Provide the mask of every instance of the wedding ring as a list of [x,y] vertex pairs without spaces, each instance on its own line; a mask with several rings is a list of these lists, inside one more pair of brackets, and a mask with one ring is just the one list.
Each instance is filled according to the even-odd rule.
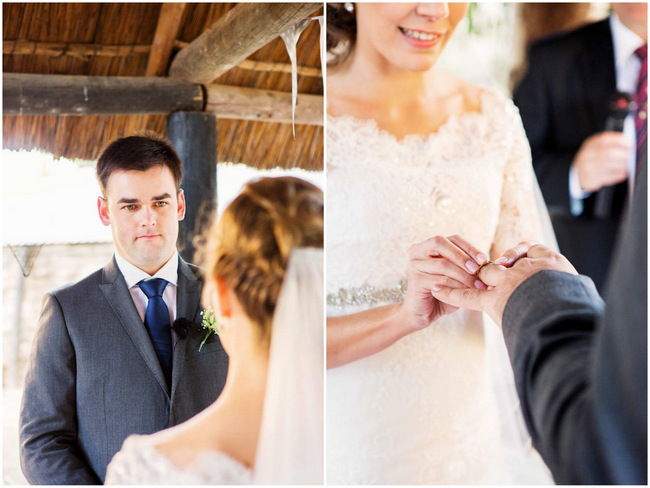
[[483,263],[484,264],[479,265],[479,267],[475,274],[477,277],[480,270],[481,268],[489,264],[493,264],[493,261],[489,260]]

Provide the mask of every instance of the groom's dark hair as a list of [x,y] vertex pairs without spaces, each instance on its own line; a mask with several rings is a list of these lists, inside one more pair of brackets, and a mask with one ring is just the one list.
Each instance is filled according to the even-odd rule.
[[145,171],[157,166],[165,166],[169,168],[175,180],[176,190],[180,188],[182,177],[182,163],[172,145],[167,141],[153,134],[147,134],[140,136],[131,136],[118,139],[112,142],[104,149],[97,162],[96,170],[97,176],[102,192],[106,196],[107,183],[112,173],[116,171]]

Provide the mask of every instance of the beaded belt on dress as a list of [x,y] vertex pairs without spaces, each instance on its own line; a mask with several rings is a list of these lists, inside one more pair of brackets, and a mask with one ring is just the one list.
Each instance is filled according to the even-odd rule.
[[338,293],[331,293],[327,295],[327,305],[340,307],[348,305],[357,305],[368,304],[372,305],[380,303],[397,303],[403,300],[406,292],[407,284],[407,280],[401,280],[397,286],[385,288],[380,288],[369,285],[364,285],[360,287],[344,288],[339,289]]

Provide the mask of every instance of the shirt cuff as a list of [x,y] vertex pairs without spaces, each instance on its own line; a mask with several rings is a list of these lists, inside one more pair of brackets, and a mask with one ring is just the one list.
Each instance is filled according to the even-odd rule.
[[583,191],[580,185],[576,167],[572,163],[569,173],[569,181],[570,211],[573,216],[577,216],[581,215],[584,209],[583,200],[591,195],[591,192],[587,192]]
[[578,178],[577,168],[572,164],[570,168],[569,175],[569,186],[570,194],[571,198],[578,199],[584,199],[590,196],[592,192],[587,192],[582,189],[579,182],[579,176]]

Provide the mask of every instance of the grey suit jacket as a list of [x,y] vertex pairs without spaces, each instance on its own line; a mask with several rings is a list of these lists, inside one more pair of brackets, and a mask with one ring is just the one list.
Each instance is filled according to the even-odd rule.
[[217,336],[212,334],[199,353],[199,346],[205,331],[200,328],[200,298],[202,283],[195,275],[195,269],[179,258],[177,301],[177,318],[186,318],[198,325],[187,338],[177,338],[174,347],[171,392],[168,387],[145,327],[139,316],[122,275],[113,258],[108,265],[75,284],[65,286],[46,295],[29,363],[20,417],[20,445],[22,470],[31,484],[95,484],[103,482],[108,464],[129,434],[150,434],[189,419],[215,400],[224,386],[228,367],[228,358]]
[[511,296],[504,311],[503,328],[527,425],[537,448],[559,484],[647,484],[647,156],[638,171],[632,204],[623,224],[606,289],[604,305],[589,278],[552,271],[542,271],[527,279]]

